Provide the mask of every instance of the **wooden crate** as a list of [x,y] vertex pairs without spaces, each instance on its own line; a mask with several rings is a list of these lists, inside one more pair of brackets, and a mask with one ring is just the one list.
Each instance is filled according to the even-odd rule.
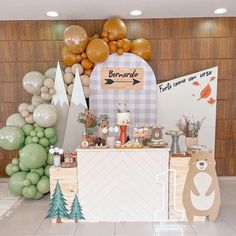
[[[190,159],[190,157],[170,157],[170,168],[171,170],[175,170],[176,176],[175,176],[173,171],[170,172],[169,179],[169,220],[178,221],[187,221],[187,219],[185,211],[183,204],[183,192],[184,186],[188,172],[189,168],[188,164]],[[205,221],[205,217],[194,217],[194,221]],[[174,183],[176,183],[175,185],[174,187]]]
[[[54,191],[57,181],[59,182],[62,192],[66,200],[67,204],[67,208],[70,212],[70,208],[72,204],[75,194],[78,194],[78,183],[77,172],[77,168],[67,168],[55,167],[51,167],[49,171],[50,171],[50,192],[51,196]],[[62,219],[62,223],[74,222],[75,221],[71,220]],[[56,219],[52,219],[52,223],[56,223]]]

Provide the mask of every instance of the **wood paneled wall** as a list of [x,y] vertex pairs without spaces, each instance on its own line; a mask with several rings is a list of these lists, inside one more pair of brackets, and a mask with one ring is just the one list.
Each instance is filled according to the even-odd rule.
[[[231,176],[236,174],[236,57],[236,18],[187,18],[185,19],[157,19],[135,20],[125,20],[128,28],[128,38],[133,39],[143,37],[150,40],[153,48],[153,57],[150,63],[156,75],[157,82],[161,82],[211,67],[215,66],[219,66],[218,104],[217,106],[216,151],[217,169],[218,175]],[[37,70],[42,72],[51,67],[55,67],[57,62],[60,58],[60,53],[63,43],[62,41],[64,29],[71,24],[78,24],[86,29],[89,35],[93,35],[102,31],[103,20],[89,20],[85,21],[0,21],[0,126],[5,125],[6,118],[11,114],[17,111],[18,105],[22,102],[30,102],[30,97],[24,90],[22,86],[22,79],[25,73],[32,70]],[[11,159],[17,155],[17,152],[10,152],[0,149],[0,176],[5,176],[5,166]]]

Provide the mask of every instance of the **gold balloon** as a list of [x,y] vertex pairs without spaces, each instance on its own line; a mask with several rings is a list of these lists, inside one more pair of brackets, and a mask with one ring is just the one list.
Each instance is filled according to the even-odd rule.
[[137,39],[133,41],[131,45],[131,49],[130,52],[135,54],[139,56],[145,60],[149,60],[151,59],[152,49],[151,51],[151,46],[149,41],[143,38],[139,38],[141,39]]
[[64,46],[61,53],[62,60],[66,66],[71,66],[77,62],[76,57],[76,55],[69,50],[66,46]]
[[122,47],[124,51],[125,52],[129,52],[131,48],[131,41],[127,39],[123,39],[123,47]]
[[93,64],[90,60],[86,58],[87,59],[83,59],[81,63],[81,65],[82,65],[84,69],[88,69],[92,68]]
[[126,38],[127,34],[127,29],[125,23],[120,19],[108,19],[104,24],[103,28],[103,32],[107,32],[109,34],[108,38],[110,39],[108,40],[117,40],[121,39]]
[[88,36],[85,30],[81,27],[77,25],[71,25],[65,30],[64,35],[64,42],[65,44],[71,52],[76,53],[80,53],[84,52],[89,41]]
[[109,48],[106,42],[103,41],[105,40],[99,39],[94,39],[90,41],[86,49],[86,53],[89,60],[94,63],[100,63],[106,60],[109,55]]

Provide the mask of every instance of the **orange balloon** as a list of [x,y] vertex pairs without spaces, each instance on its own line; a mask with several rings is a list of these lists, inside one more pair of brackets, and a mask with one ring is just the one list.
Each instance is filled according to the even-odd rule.
[[66,66],[71,66],[77,62],[76,57],[76,55],[69,50],[66,46],[64,46],[61,53],[62,60]]
[[93,64],[89,59],[83,59],[81,63],[81,65],[82,65],[84,69],[88,69],[92,68]]
[[109,46],[111,53],[115,53],[117,50],[117,42],[115,41],[110,41],[109,44]]
[[151,55],[152,51],[151,50],[151,46],[149,41],[143,38],[139,38],[141,39],[137,39],[132,42],[131,46],[131,50],[130,52],[135,54],[139,56],[145,60],[149,60],[151,59]]
[[92,39],[94,40],[90,41],[86,49],[86,53],[89,60],[94,63],[100,63],[106,60],[109,55],[110,50],[106,42],[103,41],[105,40],[99,39]]
[[85,52],[84,51],[81,55],[82,59],[88,58],[87,57],[87,56]]
[[80,54],[77,54],[76,57],[76,62],[81,62],[82,58]]
[[92,69],[87,69],[89,70],[84,70],[83,74],[89,76],[89,78],[92,72]]
[[109,39],[105,37],[105,38],[102,39],[107,43],[109,43]]
[[115,39],[115,37],[114,33],[110,33],[108,36],[108,39],[111,40],[111,41]]
[[117,52],[118,55],[122,55],[124,51],[122,48],[118,48],[116,52]]
[[72,25],[68,27],[67,27],[65,31],[64,32],[64,42],[65,44],[71,52],[76,53],[81,53],[85,50],[89,40],[88,41],[88,36],[85,30],[81,27],[77,25]]
[[111,33],[112,33],[114,37],[115,38],[109,39],[112,40],[117,40],[121,39],[126,38],[127,34],[127,29],[125,23],[120,19],[109,19],[104,23],[103,28],[103,32],[107,32],[109,33],[108,38],[108,40]]
[[108,36],[108,32],[103,31],[102,33],[102,37],[107,38]]
[[89,41],[90,41],[96,38],[99,38],[99,34],[97,34],[93,35],[92,37],[90,37]]
[[123,39],[123,47],[122,47],[124,51],[125,52],[129,52],[131,48],[131,41],[127,39]]
[[117,46],[118,48],[122,48],[124,43],[123,44],[123,40],[118,40],[117,42]]

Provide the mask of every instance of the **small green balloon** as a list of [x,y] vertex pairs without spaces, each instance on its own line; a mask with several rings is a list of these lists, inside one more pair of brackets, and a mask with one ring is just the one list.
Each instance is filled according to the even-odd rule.
[[36,185],[40,179],[40,177],[38,173],[34,172],[29,172],[26,177],[26,179],[30,180],[30,182],[34,185]]
[[48,192],[49,192],[50,188],[49,180],[48,180],[44,178],[45,179],[40,179],[38,183],[37,184],[37,188],[39,192],[44,194]]
[[39,138],[43,138],[44,136],[44,132],[42,131],[38,131],[37,134],[38,139]]
[[22,128],[26,136],[30,135],[30,131],[34,130],[34,126],[30,124],[25,124]]
[[18,165],[13,165],[12,167],[12,171],[15,173],[19,171],[20,171],[20,169]]
[[24,133],[21,128],[13,126],[7,126],[0,129],[0,147],[7,150],[14,150],[18,149],[23,145],[25,137]]
[[56,133],[55,128],[47,128],[44,130],[45,136],[46,138],[50,139],[56,136]]
[[49,177],[50,176],[49,169],[52,165],[47,165],[45,168],[45,175]]
[[24,185],[23,183],[26,177],[27,173],[28,172],[26,172],[21,171],[16,173],[11,176],[8,183],[9,189],[11,192],[17,195],[22,196],[22,193]]
[[38,132],[44,132],[44,128],[39,126],[37,126],[36,128],[35,126],[35,131]]
[[49,149],[50,149],[48,145],[47,147],[45,147],[46,152],[48,153]]
[[40,177],[42,178],[40,179],[44,179],[49,180],[49,177],[45,175],[44,175]]
[[32,140],[33,143],[38,143],[39,142],[39,138],[37,137],[33,137]]
[[35,169],[31,169],[31,173],[32,172],[38,173],[41,177],[44,173],[44,169],[42,166],[41,168]]
[[24,166],[24,164],[20,162],[19,165],[20,169],[23,171],[24,171],[28,172],[30,169]]
[[40,138],[39,143],[41,145],[44,147],[50,146],[49,145],[49,140],[47,138],[43,137],[44,138]]
[[47,158],[47,154],[45,150],[42,146],[38,144],[32,143],[33,144],[29,144],[22,149],[20,156],[20,162],[22,162],[25,167],[32,169],[37,169],[41,167],[45,162]]
[[53,159],[53,155],[49,153],[48,152],[47,161],[48,166],[49,165],[53,165],[54,160]]
[[29,179],[25,179],[23,183],[25,187],[27,187],[31,185],[31,181]]
[[5,170],[7,174],[7,175],[11,176],[16,172],[13,171],[13,167],[12,163],[10,163],[6,166]]
[[32,137],[31,136],[27,136],[25,139],[25,145],[31,144],[32,142]]
[[31,130],[30,132],[30,136],[33,137],[37,136],[36,135],[36,131],[35,130]]
[[37,190],[36,194],[33,199],[36,200],[42,199],[41,198],[45,195],[43,194],[38,191]]
[[25,187],[23,188],[23,192],[22,192],[24,197],[30,199],[34,198],[37,192],[36,186],[34,185],[29,185],[31,186]]
[[50,139],[49,140],[50,145],[55,144],[57,141],[57,137],[56,136]]
[[16,158],[12,159],[12,164],[15,165],[19,165],[19,158]]

